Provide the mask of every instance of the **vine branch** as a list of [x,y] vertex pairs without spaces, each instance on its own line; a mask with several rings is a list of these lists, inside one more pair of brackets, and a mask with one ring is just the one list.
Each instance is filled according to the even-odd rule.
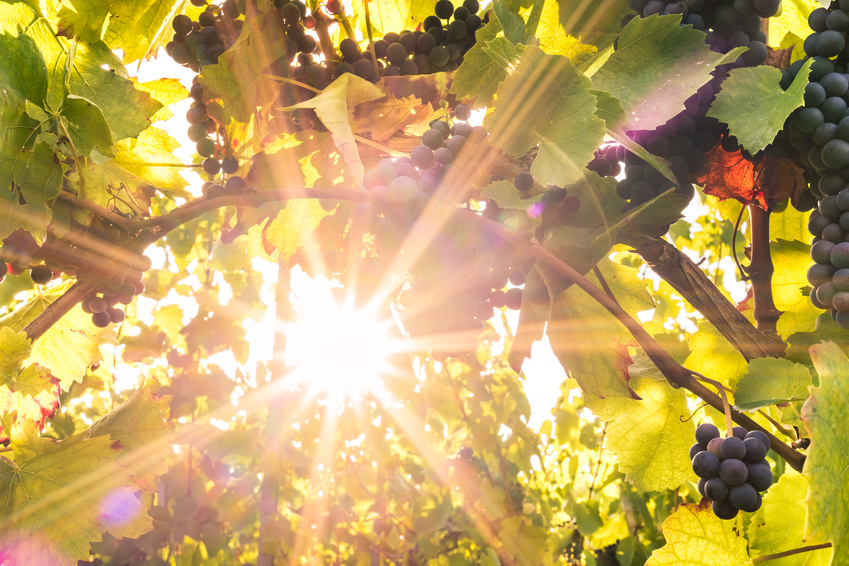
[[769,233],[769,225],[770,213],[752,204],[749,208],[751,224],[751,260],[748,270],[752,285],[754,301],[754,317],[757,323],[758,330],[777,335],[777,322],[782,313],[776,307],[774,303],[771,284],[774,270],[770,252]]
[[[508,242],[518,253],[526,253],[547,265],[571,281],[617,318],[627,329],[666,379],[675,387],[683,387],[700,398],[719,411],[725,410],[721,399],[696,379],[695,373],[676,362],[664,348],[633,318],[602,290],[568,264],[540,245],[528,241],[522,236],[512,232],[498,222],[483,217],[470,210],[453,208],[452,212],[463,216],[464,221],[490,232]],[[199,198],[159,217],[146,220],[137,224],[146,230],[138,235],[139,244],[151,244],[181,224],[212,210],[225,206],[257,207],[272,201],[283,201],[304,198],[316,198],[360,201],[373,200],[367,193],[357,191],[333,189],[302,189],[256,191],[236,196],[224,196],[213,199]],[[749,430],[759,430],[767,434],[776,453],[786,460],[793,469],[801,472],[805,456],[784,443],[749,417],[731,408],[732,420]],[[62,307],[46,310],[31,323],[48,328],[76,304],[85,295],[79,295],[76,299],[70,298],[62,302]]]
[[774,560],[793,555],[833,547],[831,541],[826,543],[806,546],[774,554],[757,557],[752,560],[753,563],[759,563]]

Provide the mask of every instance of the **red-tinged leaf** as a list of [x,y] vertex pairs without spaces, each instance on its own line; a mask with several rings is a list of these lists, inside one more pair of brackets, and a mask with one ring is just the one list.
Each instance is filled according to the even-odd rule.
[[776,203],[798,194],[805,190],[805,184],[801,169],[788,160],[774,160],[764,157],[754,160],[746,159],[739,150],[730,154],[718,144],[707,156],[703,174],[697,179],[698,183],[704,186],[704,193],[723,199],[733,198],[746,205],[753,204],[767,210]]

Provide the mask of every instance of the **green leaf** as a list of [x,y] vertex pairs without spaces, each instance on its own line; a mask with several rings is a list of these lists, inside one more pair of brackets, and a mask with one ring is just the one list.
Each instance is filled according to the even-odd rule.
[[348,165],[354,178],[359,182],[363,179],[364,170],[349,119],[348,108],[352,108],[364,102],[381,98],[385,94],[370,82],[347,72],[335,80],[323,91],[311,99],[281,110],[292,110],[300,108],[313,108],[325,127],[331,132],[334,142]]
[[38,438],[33,426],[24,424],[29,429],[22,434],[17,426],[12,436],[15,462],[0,456],[0,491],[5,495],[0,500],[0,515],[5,518],[0,543],[4,558],[14,564],[53,564],[59,566],[75,566],[77,561],[89,558],[90,542],[101,540],[103,531],[107,530],[116,537],[136,537],[150,530],[152,523],[143,506],[133,495],[127,475],[114,461],[119,452],[108,435],[90,440],[79,434],[60,442]]
[[[809,212],[799,212],[792,206],[787,206],[785,210],[779,213],[772,213],[770,216],[770,241],[787,240],[791,241],[796,240],[809,245],[813,242],[813,236],[808,229]],[[735,202],[732,198],[723,202]]]
[[31,348],[31,344],[25,332],[16,332],[12,329],[4,326],[0,330],[0,378],[4,379],[8,379],[12,376],[16,375],[20,372],[22,363],[30,354]]
[[506,5],[505,0],[494,0],[492,3],[493,12],[498,20],[508,41],[514,44],[524,43],[526,38],[525,33],[525,23],[523,19],[516,14],[510,11],[510,8]]
[[734,396],[735,406],[740,410],[749,411],[782,402],[803,400],[808,398],[808,388],[811,384],[811,376],[806,366],[783,359],[769,358],[760,358],[749,361],[748,373],[739,380]]
[[[113,329],[103,329],[95,327],[91,321],[91,316],[83,312],[81,307],[77,305],[56,323],[32,345],[32,352],[26,363],[37,363],[42,366],[48,368],[66,390],[74,383],[82,380],[88,367],[102,360],[100,345],[114,343],[115,333]],[[71,286],[70,281],[49,289],[0,319],[0,326],[7,326],[16,332],[22,330]]]
[[[54,388],[56,383],[51,379],[49,371],[36,364],[31,364],[22,370],[22,362],[29,357],[31,350],[30,341],[23,331],[16,333],[8,327],[1,327],[0,332],[0,414],[14,410],[23,405],[30,405],[37,396]],[[18,418],[22,418],[26,415],[21,413]],[[30,396],[30,400],[25,399]]]
[[720,64],[732,61],[740,54],[738,49],[726,55],[715,53],[705,43],[705,34],[688,26],[680,26],[681,15],[653,15],[647,18],[634,18],[623,29],[618,42],[618,48],[593,76],[593,88],[606,91],[620,100],[628,118],[626,130],[653,130],[684,110],[684,101],[712,78],[710,73]]
[[112,139],[110,130],[99,108],[87,100],[77,97],[69,96],[64,102],[60,113],[68,131],[70,138],[79,157],[88,157],[94,149],[106,156],[112,156]]
[[596,302],[588,299],[584,291],[577,287],[571,287],[555,297],[547,330],[552,349],[563,367],[572,378],[576,379],[582,390],[602,398],[613,395],[639,398],[627,381],[631,378],[628,369],[631,362],[627,347],[631,337],[612,315]]
[[494,41],[498,40],[498,49],[502,51],[514,50],[514,57],[518,57],[522,50],[522,46],[513,45],[505,37],[496,37],[503,32],[501,26],[497,18],[492,18],[488,23],[476,32],[476,43],[464,56],[463,63],[454,74],[453,81],[448,91],[459,99],[476,99],[475,104],[481,106],[490,106],[500,83],[506,78],[508,70],[501,65],[490,52],[484,50],[491,42],[496,49]]
[[630,242],[629,238],[640,238],[646,236],[657,236],[658,228],[669,224],[681,218],[683,211],[689,203],[689,198],[671,189],[624,213],[620,220],[599,236],[600,242],[619,241]]
[[787,118],[794,110],[804,104],[804,90],[808,82],[808,72],[814,59],[809,59],[795,77],[790,87],[785,91],[779,84],[782,75],[779,69],[766,65],[733,69],[729,73],[707,114],[728,125],[730,132],[744,148],[753,154],[761,150],[774,140],[776,134],[782,129]]
[[[805,503],[809,490],[809,484],[806,477],[787,467],[777,483],[771,486],[764,496],[762,506],[753,516],[747,531],[750,542],[750,551],[753,556],[765,556],[799,548],[808,544],[803,534],[806,520],[806,507]],[[833,549],[821,549],[810,552],[769,560],[773,566],[795,566],[801,564],[808,566],[828,566],[831,562]]]
[[706,321],[702,321],[697,332],[689,336],[690,353],[684,365],[690,369],[726,385],[733,387],[739,378],[746,373],[748,365],[745,359],[716,329],[713,325]]
[[158,79],[141,83],[131,78],[137,90],[148,93],[151,97],[162,105],[162,108],[150,118],[151,122],[164,121],[169,119],[174,115],[168,107],[171,105],[187,99],[189,95],[188,90],[182,85],[178,79],[168,78]]
[[544,529],[530,524],[526,518],[520,517],[510,517],[501,522],[501,528],[497,536],[507,553],[515,558],[515,565],[520,566],[535,566],[542,563],[546,547],[546,533]]
[[26,35],[13,36],[4,32],[0,37],[0,50],[3,54],[0,64],[0,89],[4,86],[11,88],[27,100],[39,106],[44,107],[47,88],[47,68],[43,57],[34,41]]
[[535,195],[529,198],[521,198],[521,194],[512,182],[507,180],[500,180],[492,183],[481,190],[480,196],[480,200],[490,199],[495,201],[500,208],[507,208],[525,210],[529,210],[539,203],[542,197],[542,194]]
[[[56,162],[54,151],[45,142],[39,142],[31,151],[23,150],[13,158],[4,160],[0,155],[0,192],[9,202],[9,208],[0,211],[0,233],[10,233],[20,226],[41,239],[46,235],[46,227],[52,216],[50,206],[61,190],[63,172],[61,164]],[[9,192],[12,180],[27,204],[21,205],[17,202],[17,195]]]
[[813,306],[805,290],[810,288],[807,278],[807,271],[811,264],[809,246],[799,241],[780,240],[769,245],[773,262],[776,267],[772,280],[773,298],[776,307],[783,312],[778,322],[778,332],[782,337],[798,332],[814,331],[815,322],[821,311]]
[[833,543],[835,557],[846,556],[849,551],[849,485],[845,476],[849,463],[849,455],[844,428],[835,423],[843,423],[849,408],[849,361],[839,347],[832,343],[825,343],[811,347],[810,351],[814,366],[819,375],[820,387],[811,388],[811,396],[803,406],[802,415],[810,434],[811,442],[803,472],[809,481],[810,489],[807,500],[808,513],[805,531],[805,541],[810,544],[829,541]]
[[596,114],[600,119],[604,120],[606,129],[610,131],[620,129],[627,121],[627,117],[620,101],[605,91],[591,90],[592,94],[597,97],[597,110]]
[[677,185],[680,183],[674,174],[667,160],[651,153],[629,137],[621,128],[607,131],[608,135],[631,152],[645,161],[671,181]]
[[747,543],[742,531],[737,525],[737,521],[725,521],[718,518],[712,513],[709,502],[704,506],[693,504],[683,504],[663,522],[661,530],[667,543],[663,547],[654,551],[645,566],[673,565],[678,566],[702,566],[708,563],[712,566],[739,566],[751,563],[746,550]]
[[535,46],[527,46],[515,69],[499,87],[495,106],[486,123],[490,130],[492,143],[514,157],[521,157],[534,146],[540,145],[530,171],[542,185],[552,184],[562,186],[584,178],[584,169],[604,137],[604,122],[596,116],[596,98],[590,91],[590,81],[564,57],[548,55]]
[[[587,44],[565,30],[560,14],[564,7],[564,3],[556,0],[536,0],[532,6],[526,17],[526,33],[528,37],[534,36],[538,39],[540,48],[547,53],[553,55],[561,55],[569,58],[575,66],[579,66],[599,51],[596,46]],[[524,17],[525,10],[520,10],[516,12]]]
[[398,31],[406,29],[413,29],[427,17],[433,13],[433,0],[377,0],[370,5],[370,15],[371,25],[384,34],[391,31]]
[[616,455],[620,470],[626,474],[626,479],[641,491],[659,491],[676,488],[687,480],[696,481],[687,455],[695,433],[693,421],[687,418],[690,414],[685,393],[680,389],[673,389],[652,363],[642,354],[629,369],[631,378],[630,385],[642,400],[636,400],[620,396],[612,396],[602,400],[587,400],[590,408],[608,419],[615,415],[616,420],[608,424],[606,435],[606,447]]

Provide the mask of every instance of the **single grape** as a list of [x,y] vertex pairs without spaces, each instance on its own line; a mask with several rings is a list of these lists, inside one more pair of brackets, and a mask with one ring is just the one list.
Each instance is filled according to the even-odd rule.
[[37,284],[45,284],[53,279],[53,271],[48,267],[44,265],[38,265],[31,268],[30,272],[30,276],[33,282]]
[[532,174],[525,172],[521,172],[515,177],[514,182],[515,187],[521,192],[526,192],[530,191],[533,187],[534,183],[534,178]]
[[720,456],[720,448],[724,439],[719,437],[717,437],[710,440],[707,445],[707,451],[713,453],[718,459]]
[[91,317],[92,322],[96,327],[103,328],[107,327],[111,322],[111,317],[109,313],[105,311],[93,313]]
[[768,451],[767,447],[760,438],[754,437],[749,437],[744,440],[745,450],[746,452],[743,461],[748,464],[758,463],[764,459]]
[[445,136],[439,131],[433,128],[431,128],[422,135],[422,145],[424,145],[435,151],[441,147],[445,141]]
[[733,487],[741,484],[745,482],[748,476],[748,472],[746,464],[737,459],[728,459],[722,461],[719,467],[719,477],[727,484]]
[[758,493],[754,487],[747,483],[743,483],[742,485],[735,486],[730,488],[727,501],[736,508],[742,510],[752,508],[758,501]]
[[713,501],[724,501],[728,496],[730,487],[723,482],[720,478],[716,477],[711,479],[707,480],[704,495]]
[[772,485],[773,477],[771,469],[766,460],[758,463],[748,465],[746,482],[750,484],[758,491],[764,491]]
[[694,472],[698,476],[706,479],[710,479],[716,477],[721,467],[719,459],[712,453],[707,451],[703,451],[696,454],[692,460],[692,467]]
[[724,439],[720,447],[720,457],[724,460],[733,459],[742,460],[746,453],[746,449],[743,440],[735,436]]
[[725,520],[733,519],[738,514],[738,510],[726,500],[724,501],[713,501],[712,508],[713,513],[719,518]]
[[463,104],[458,104],[454,110],[454,114],[456,118],[460,120],[467,121],[471,116],[471,109],[467,105]]
[[720,431],[716,426],[710,423],[702,423],[697,428],[695,434],[696,441],[701,445],[707,446],[710,441],[720,436]]
[[742,440],[743,439],[745,438],[748,432],[744,427],[738,426],[734,426],[732,430],[733,436]]
[[433,149],[425,145],[421,145],[414,148],[410,153],[410,157],[414,166],[420,169],[427,169],[433,166],[434,160],[434,154]]

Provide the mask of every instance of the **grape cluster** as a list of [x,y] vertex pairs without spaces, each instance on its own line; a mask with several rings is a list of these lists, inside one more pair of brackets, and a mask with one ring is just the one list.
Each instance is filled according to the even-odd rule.
[[848,253],[849,216],[843,217],[849,208],[849,66],[849,0],[833,1],[828,8],[818,8],[809,15],[808,22],[812,32],[803,42],[807,58],[796,62],[782,72],[781,86],[788,88],[806,61],[811,60],[809,79],[804,95],[804,106],[796,110],[788,117],[783,133],[790,146],[795,149],[809,186],[801,209],[813,209],[807,226],[814,239],[810,254],[814,262],[806,276],[812,287],[809,300],[818,308],[827,309],[839,326],[849,330],[849,285],[847,279],[849,264],[842,255]]
[[[773,16],[778,8],[779,0],[629,0],[629,6],[642,17],[658,14],[681,14],[682,24],[706,32],[706,42],[714,52],[726,53],[735,47],[744,46],[749,48],[737,61],[717,69],[712,80],[686,101],[684,111],[653,131],[631,131],[628,136],[652,153],[669,161],[677,182],[668,179],[641,158],[619,146],[609,146],[598,151],[588,167],[603,176],[614,176],[619,173],[620,161],[624,164],[625,177],[617,183],[617,194],[628,203],[622,209],[626,212],[670,189],[691,198],[694,193],[693,183],[705,162],[705,155],[720,142],[727,152],[740,149],[735,139],[728,135],[727,128],[706,114],[729,70],[736,67],[761,65],[768,55],[765,35],[761,30],[761,19]],[[631,13],[622,20],[623,27],[637,15]]]
[[762,501],[761,493],[772,485],[773,478],[771,468],[765,458],[770,446],[769,436],[760,431],[747,432],[743,427],[733,427],[733,436],[721,438],[719,429],[711,423],[703,423],[696,430],[697,443],[692,446],[690,452],[693,470],[700,479],[698,483],[699,493],[712,501],[712,510],[719,519],[733,519],[739,511],[753,512],[760,508]]
[[81,301],[81,307],[84,312],[91,315],[92,323],[101,329],[113,323],[120,323],[125,319],[125,313],[118,305],[129,305],[135,297],[144,293],[143,273],[151,268],[151,261],[148,256],[140,254],[133,257],[129,263],[123,265],[121,269],[113,273],[108,281],[101,284]]
[[220,6],[210,5],[198,16],[198,20],[193,22],[188,16],[182,14],[175,17],[172,24],[175,33],[172,40],[165,47],[167,53],[175,62],[198,72],[201,66],[218,63],[218,58],[235,42],[244,23],[239,19],[240,11],[236,0],[227,0]]

